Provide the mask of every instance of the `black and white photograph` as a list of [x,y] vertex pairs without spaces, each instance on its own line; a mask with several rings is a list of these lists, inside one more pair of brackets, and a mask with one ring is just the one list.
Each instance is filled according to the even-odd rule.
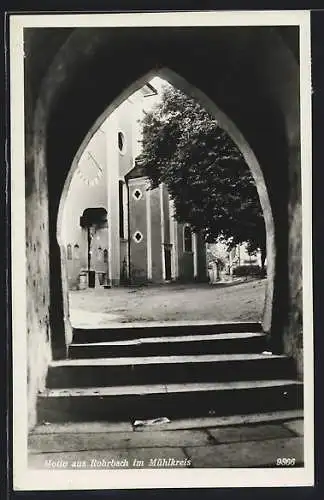
[[314,482],[313,393],[311,76],[310,13],[306,11],[216,11],[212,12],[13,14],[9,18],[11,155],[10,160],[11,192],[13,411],[13,483],[16,490],[39,490],[243,486],[311,486]]

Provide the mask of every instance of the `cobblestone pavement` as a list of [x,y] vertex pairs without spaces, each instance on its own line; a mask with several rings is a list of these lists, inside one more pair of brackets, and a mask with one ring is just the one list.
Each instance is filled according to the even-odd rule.
[[175,284],[153,285],[142,287],[117,288],[105,289],[101,288],[70,292],[70,301],[71,321],[74,326],[101,326],[110,322],[121,323],[180,320],[245,321],[259,321],[262,315],[264,304],[266,280],[255,280],[236,284],[225,284],[213,285],[203,284],[187,285]]
[[95,422],[91,423],[45,424],[37,426],[29,437],[29,468],[34,469],[81,469],[180,468],[184,467],[199,468],[212,468],[299,467],[303,466],[303,416],[301,411],[294,410],[260,415],[187,419],[162,424],[134,427],[131,422],[113,423]]

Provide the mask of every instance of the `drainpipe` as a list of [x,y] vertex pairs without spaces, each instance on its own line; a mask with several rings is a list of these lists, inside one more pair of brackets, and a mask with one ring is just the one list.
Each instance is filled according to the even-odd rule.
[[129,189],[128,180],[126,177],[125,181],[127,189],[127,227],[128,245],[127,243],[128,249],[128,278],[129,284],[131,281],[131,246],[130,227],[130,205],[129,200],[130,202]]
[[91,267],[91,241],[90,226],[88,226],[87,229],[88,248],[88,282],[89,280],[89,275]]

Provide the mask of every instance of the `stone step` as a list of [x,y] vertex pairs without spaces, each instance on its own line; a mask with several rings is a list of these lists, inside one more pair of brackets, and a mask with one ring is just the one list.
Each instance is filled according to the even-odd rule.
[[81,387],[102,387],[115,385],[145,385],[149,380],[151,384],[168,383],[206,382],[281,378],[294,376],[294,368],[291,360],[284,356],[253,353],[247,354],[225,354],[190,356],[163,356],[116,358],[63,360],[52,362],[49,368],[46,384],[48,388]]
[[211,334],[242,332],[262,332],[262,327],[260,323],[256,322],[230,322],[232,323],[224,322],[215,323],[213,322],[197,321],[188,323],[179,321],[169,321],[161,324],[149,323],[140,325],[131,323],[124,326],[107,328],[73,328],[73,344],[95,343],[119,340],[126,340],[152,337],[156,337]]
[[76,359],[115,357],[142,356],[150,356],[204,354],[220,354],[257,352],[261,352],[266,349],[267,341],[267,337],[264,333],[254,332],[250,333],[243,332],[239,333],[227,333],[186,335],[158,337],[149,337],[121,340],[115,340],[103,342],[79,343],[72,343],[69,347],[69,358]]
[[184,417],[219,416],[299,409],[303,406],[303,383],[288,379],[276,380],[266,380],[231,382],[138,385],[91,388],[48,389],[38,397],[38,423],[50,422],[115,421],[152,418],[166,416],[171,419]]
[[77,423],[73,422],[53,423],[37,424],[30,432],[30,434],[37,435],[65,434],[80,433],[115,433],[135,431],[138,432],[153,432],[181,430],[234,427],[246,425],[282,423],[284,421],[289,428],[292,428],[297,435],[303,435],[303,429],[302,425],[303,421],[304,413],[302,409],[295,409],[291,410],[277,411],[243,414],[224,416],[214,416],[191,418],[183,418],[166,421],[157,422],[152,425],[144,425],[134,426],[134,422],[128,420],[120,422],[107,422],[99,421],[81,422]]

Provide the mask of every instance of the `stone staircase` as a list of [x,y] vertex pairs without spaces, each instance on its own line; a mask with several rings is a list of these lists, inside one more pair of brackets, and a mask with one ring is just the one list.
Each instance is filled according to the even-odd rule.
[[221,416],[299,409],[303,407],[303,386],[296,379],[292,360],[282,355],[273,355],[267,351],[267,339],[259,323],[228,323],[224,324],[206,324],[144,327],[130,325],[120,328],[86,329],[74,329],[73,341],[69,349],[69,359],[52,362],[48,371],[46,391],[38,396],[38,422],[119,421],[165,417],[173,419],[188,417]]

